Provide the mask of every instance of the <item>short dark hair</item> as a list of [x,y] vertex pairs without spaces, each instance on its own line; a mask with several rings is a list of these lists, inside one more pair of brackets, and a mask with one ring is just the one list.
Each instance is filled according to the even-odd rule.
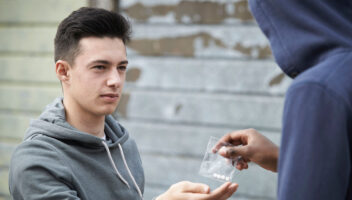
[[62,21],[58,27],[54,43],[55,51],[55,62],[61,59],[73,64],[75,58],[79,53],[79,42],[82,38],[94,36],[95,37],[116,37],[122,40],[126,44],[130,40],[131,30],[130,23],[121,15],[115,12],[110,11],[98,8],[93,8],[84,7],[72,12],[69,16]]

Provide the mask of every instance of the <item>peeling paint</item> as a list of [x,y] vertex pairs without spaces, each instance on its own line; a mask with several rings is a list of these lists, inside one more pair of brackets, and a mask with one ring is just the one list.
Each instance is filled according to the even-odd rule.
[[275,85],[279,85],[282,81],[284,79],[285,75],[284,73],[280,73],[280,74],[276,76],[269,82],[269,86],[271,87]]
[[128,16],[137,20],[144,22],[154,16],[165,16],[170,13],[174,13],[175,18],[178,23],[188,23],[211,24],[223,23],[225,19],[237,19],[243,21],[254,20],[248,8],[248,1],[246,0],[236,2],[232,3],[224,3],[208,1],[182,1],[176,5],[166,5],[146,6],[139,2],[132,5],[124,9],[124,11]]
[[232,16],[233,18],[237,18],[243,21],[246,21],[253,20],[252,14],[250,12],[248,8],[248,0],[243,0],[245,1],[241,1],[234,3],[235,5],[235,12]]
[[143,4],[139,2],[123,10],[129,15],[127,16],[129,16],[136,19],[137,20],[141,21],[145,21],[149,19],[151,17],[156,15],[159,16],[164,16],[173,11],[174,10],[174,6],[166,5],[161,5],[148,7],[143,5]]
[[129,68],[126,73],[126,81],[129,82],[136,82],[139,78],[141,74],[141,70],[137,67],[129,67]]
[[196,39],[200,39],[203,43],[203,47],[208,47],[212,41],[214,43],[219,47],[226,48],[226,45],[220,40],[214,37],[207,33],[199,33],[194,35],[175,37],[171,38],[171,37],[156,39],[138,39],[132,40],[128,46],[143,55],[167,55],[184,56],[189,57],[194,56],[195,50],[194,43]]
[[118,115],[123,118],[127,118],[128,105],[130,98],[130,94],[128,93],[123,93],[120,100],[116,111],[117,111]]
[[172,37],[164,37],[157,39],[138,39],[132,40],[128,46],[137,52],[142,55],[151,56],[155,56],[168,55],[177,56],[194,57],[199,50],[199,49],[203,49],[208,47],[211,48],[232,49],[252,58],[257,58],[261,59],[270,57],[272,55],[271,53],[270,46],[266,45],[266,46],[255,45],[251,46],[245,46],[241,43],[236,43],[233,47],[225,44],[223,41],[205,32],[201,32],[199,33],[186,36]]
[[256,45],[257,46],[253,46],[247,47],[243,46],[241,43],[237,43],[233,48],[233,49],[238,51],[244,54],[244,55],[248,55],[248,56],[256,58],[260,58],[260,59],[269,57],[272,55],[271,50],[269,46],[264,46],[264,47]]
[[[181,1],[177,7],[176,5],[175,12],[176,16],[176,21],[180,23],[198,23],[202,24],[211,23],[221,23],[226,17],[227,19],[227,13],[225,9],[225,4],[223,4],[215,2],[203,2],[185,1]],[[190,18],[190,22],[186,22],[182,19],[186,17]]]

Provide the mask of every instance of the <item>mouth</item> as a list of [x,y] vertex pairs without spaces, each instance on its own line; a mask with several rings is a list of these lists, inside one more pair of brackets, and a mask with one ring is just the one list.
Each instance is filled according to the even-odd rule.
[[120,95],[116,93],[106,93],[108,94],[104,94],[100,95],[101,99],[102,97],[104,101],[109,102],[116,102],[118,99]]

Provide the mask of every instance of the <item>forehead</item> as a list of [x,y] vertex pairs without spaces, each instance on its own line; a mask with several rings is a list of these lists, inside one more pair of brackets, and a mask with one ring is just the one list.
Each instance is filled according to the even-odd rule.
[[79,42],[79,52],[76,58],[76,60],[83,59],[88,62],[92,60],[102,59],[107,60],[108,60],[113,63],[118,62],[122,60],[126,60],[126,50],[125,45],[121,39],[116,37],[113,38],[109,37],[101,37],[103,38],[95,37],[85,37],[87,38],[82,38]]

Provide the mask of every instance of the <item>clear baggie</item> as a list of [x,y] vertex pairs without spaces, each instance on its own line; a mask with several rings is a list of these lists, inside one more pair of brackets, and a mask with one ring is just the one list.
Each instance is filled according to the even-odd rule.
[[[235,168],[237,161],[241,158],[239,157],[238,157],[234,159],[229,159],[224,157],[220,155],[216,152],[214,154],[213,149],[219,140],[219,139],[214,137],[210,137],[204,157],[202,162],[200,168],[199,174],[206,177],[219,181],[224,182],[232,182],[233,177],[236,171],[239,171]],[[227,143],[223,143],[222,146],[234,146],[231,144]]]

